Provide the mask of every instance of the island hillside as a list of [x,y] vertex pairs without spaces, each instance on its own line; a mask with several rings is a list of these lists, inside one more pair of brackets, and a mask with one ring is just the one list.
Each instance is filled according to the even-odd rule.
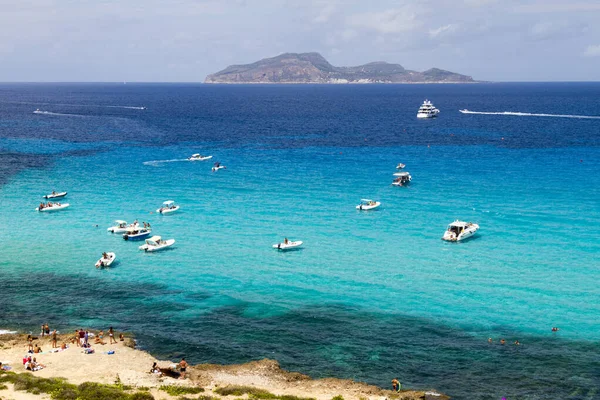
[[408,70],[398,64],[392,64],[385,62],[375,62],[353,67],[334,67],[320,53],[312,52],[310,53],[287,53],[271,58],[266,58],[250,64],[229,66],[223,70],[206,77],[205,83],[322,83],[326,84],[337,83],[471,83],[475,82],[472,77],[436,68],[433,68],[423,72]]

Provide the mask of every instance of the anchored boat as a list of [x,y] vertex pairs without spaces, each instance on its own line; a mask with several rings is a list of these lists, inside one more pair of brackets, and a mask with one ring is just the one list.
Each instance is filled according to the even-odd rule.
[[471,237],[479,230],[479,225],[474,223],[457,220],[449,224],[441,240],[456,242],[461,241]]

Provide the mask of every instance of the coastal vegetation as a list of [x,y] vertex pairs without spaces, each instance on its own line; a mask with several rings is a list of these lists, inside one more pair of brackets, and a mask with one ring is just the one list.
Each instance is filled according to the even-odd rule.
[[306,398],[290,395],[276,395],[263,389],[261,389],[249,386],[234,385],[231,385],[215,389],[214,392],[220,395],[225,396],[243,396],[247,394],[250,399],[279,400],[316,400],[313,398]]
[[37,377],[29,373],[17,373],[2,371],[0,373],[0,388],[7,388],[6,383],[11,383],[15,391],[24,391],[34,394],[47,394],[54,400],[75,400],[79,399],[92,400],[154,400],[153,396],[147,392],[138,391],[130,393],[130,387],[118,384],[104,384],[92,382],[85,382],[79,385],[75,385],[67,382],[65,378],[45,378]]
[[174,385],[164,385],[159,387],[159,390],[165,391],[167,393],[172,396],[177,396],[189,394],[196,394],[204,392],[204,389],[200,387],[178,386]]

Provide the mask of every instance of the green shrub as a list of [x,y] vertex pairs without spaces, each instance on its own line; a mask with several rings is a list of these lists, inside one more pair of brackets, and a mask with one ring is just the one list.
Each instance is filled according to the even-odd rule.
[[265,390],[249,386],[231,385],[224,387],[215,389],[214,392],[220,395],[227,396],[233,395],[234,396],[242,396],[247,393],[251,398],[258,399],[277,399],[277,396]]
[[334,397],[333,396],[332,400],[344,400],[343,396],[339,395],[338,395]]
[[317,400],[314,398],[308,398],[300,397],[293,395],[282,395],[277,397],[280,400]]
[[205,391],[200,387],[177,386],[175,385],[162,385],[159,389],[167,393],[172,396],[179,396],[189,394],[197,394]]
[[144,392],[140,391],[130,395],[130,399],[133,400],[154,400],[154,396],[147,392]]
[[0,390],[4,390],[8,388],[8,386],[3,384],[0,384]]
[[208,395],[202,395],[198,397],[197,400],[219,400],[219,398],[217,397],[212,396]]

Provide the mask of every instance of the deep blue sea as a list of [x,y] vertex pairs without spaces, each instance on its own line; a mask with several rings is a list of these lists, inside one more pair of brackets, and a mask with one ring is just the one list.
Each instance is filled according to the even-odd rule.
[[[136,333],[140,345],[158,357],[175,359],[185,354],[191,362],[236,363],[265,358],[277,359],[284,368],[320,377],[352,378],[386,387],[397,376],[405,387],[435,388],[458,399],[600,399],[600,83],[470,84],[466,85],[220,86],[184,84],[0,84],[0,328],[35,332],[44,321],[60,330],[113,327]],[[149,221],[155,234],[177,239],[173,250],[145,255],[137,245],[105,231],[115,219]],[[458,244],[440,241],[446,225],[456,219],[477,222],[482,227],[475,238]],[[33,211],[47,192],[68,190],[69,210],[50,214]],[[395,165],[402,161],[414,179],[409,187],[391,187]],[[416,110],[427,97],[442,111],[436,120],[416,120]],[[304,241],[303,250],[279,253],[270,246],[286,237]],[[103,251],[115,251],[118,261],[111,269],[98,270],[93,266]],[[154,212],[165,199],[180,203],[181,212],[165,217]],[[383,202],[379,211],[358,212],[355,207],[363,197]],[[195,152],[214,156],[210,162],[184,161]],[[212,174],[212,161],[220,161],[228,168]],[[460,114],[461,108],[491,114]]]

